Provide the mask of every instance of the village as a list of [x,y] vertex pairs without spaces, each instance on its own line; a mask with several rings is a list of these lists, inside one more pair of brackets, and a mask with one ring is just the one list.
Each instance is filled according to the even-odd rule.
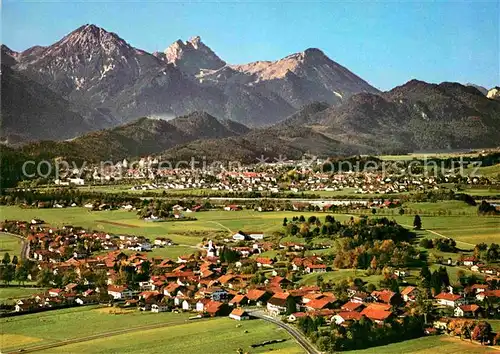
[[[154,312],[179,311],[192,313],[197,318],[205,317],[228,316],[237,321],[246,320],[262,314],[303,328],[306,318],[321,319],[321,323],[348,328],[364,318],[377,326],[395,322],[406,323],[406,319],[421,315],[425,317],[424,334],[450,333],[456,320],[498,318],[500,298],[500,266],[485,266],[477,257],[465,257],[454,265],[483,276],[458,288],[451,285],[445,270],[429,274],[418,274],[424,281],[409,285],[407,280],[411,272],[403,263],[398,266],[382,265],[382,254],[377,267],[373,258],[368,268],[383,275],[379,284],[368,284],[360,279],[351,279],[335,283],[324,281],[321,275],[337,271],[337,261],[315,252],[311,243],[268,241],[268,235],[258,231],[240,231],[215,240],[206,240],[200,244],[197,252],[175,259],[148,257],[147,251],[155,247],[169,247],[174,243],[166,236],[159,236],[152,240],[139,236],[113,235],[68,225],[58,229],[36,219],[29,221],[4,221],[2,230],[25,235],[28,246],[26,256],[24,278],[12,277],[20,281],[36,281],[49,290],[16,301],[11,312],[19,314],[50,310],[65,307],[96,304]],[[315,274],[316,284],[299,285],[300,278]],[[280,255],[272,257],[261,255],[269,251],[277,251]],[[491,329],[483,340],[493,344]],[[416,258],[410,251],[405,259]],[[433,283],[438,278],[437,287]]]
[[157,158],[149,156],[132,165],[126,160],[110,166],[100,167],[88,166],[63,173],[64,177],[55,180],[56,185],[70,185],[79,186],[101,184],[131,185],[129,191],[185,191],[189,190],[232,193],[241,192],[281,193],[326,192],[350,195],[351,194],[395,194],[416,191],[436,190],[440,188],[440,184],[455,183],[474,185],[488,185],[495,182],[483,177],[458,175],[451,169],[431,173],[427,176],[420,173],[414,173],[409,166],[408,170],[394,165],[384,170],[382,161],[377,168],[354,165],[339,166],[339,171],[322,171],[322,165],[325,161],[318,160],[311,164],[301,165],[300,161],[291,161],[281,164],[252,165],[230,169],[211,169],[194,167],[162,168]]

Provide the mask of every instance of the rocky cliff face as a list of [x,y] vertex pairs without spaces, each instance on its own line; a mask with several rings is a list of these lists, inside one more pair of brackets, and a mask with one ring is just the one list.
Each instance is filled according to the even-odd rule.
[[500,100],[500,87],[495,87],[491,89],[487,92],[487,97],[491,99]]
[[332,104],[339,104],[355,93],[364,92],[377,93],[379,91],[341,65],[328,58],[321,50],[312,48],[299,53],[295,53],[277,61],[261,61],[240,65],[229,65],[218,70],[205,71],[197,76],[201,82],[207,85],[214,85],[218,86],[230,84],[256,87],[262,90],[275,93],[293,107],[297,109],[306,104],[316,101],[322,101]]
[[159,58],[173,64],[182,71],[190,75],[194,75],[200,73],[201,70],[207,69],[211,70],[218,69],[224,66],[225,62],[221,59],[207,46],[202,42],[200,37],[196,36],[185,42],[178,40],[172,44],[161,54],[157,54]]

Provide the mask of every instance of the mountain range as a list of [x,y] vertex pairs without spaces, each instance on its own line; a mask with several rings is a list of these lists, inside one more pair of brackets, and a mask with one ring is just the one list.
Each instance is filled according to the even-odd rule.
[[23,152],[38,156],[68,156],[81,159],[113,159],[155,153],[174,159],[187,159],[193,156],[204,156],[211,160],[227,160],[231,157],[247,162],[254,161],[256,156],[299,158],[304,155],[325,156],[339,154],[397,152],[427,149],[495,147],[500,140],[500,91],[497,87],[490,90],[471,84],[446,83],[434,84],[412,80],[387,92],[381,92],[343,66],[330,59],[320,49],[310,48],[275,61],[259,61],[240,65],[226,63],[197,36],[185,41],[178,40],[161,52],[151,53],[135,48],[117,35],[94,25],[83,25],[48,47],[36,46],[18,53],[2,45],[2,83],[1,124],[3,141],[12,145],[24,143]]
[[186,42],[176,41],[162,53],[149,53],[133,47],[117,35],[94,25],[83,25],[48,47],[36,46],[18,53],[2,45],[2,62],[24,77],[49,89],[56,95],[74,105],[87,110],[91,107],[109,117],[94,129],[126,123],[143,116],[170,118],[196,111],[203,111],[222,119],[230,119],[252,127],[270,125],[292,114],[304,104],[319,100],[336,105],[354,93],[379,91],[345,68],[331,60],[318,49],[308,49],[277,61],[262,61],[241,65],[230,65],[221,59],[197,37]]

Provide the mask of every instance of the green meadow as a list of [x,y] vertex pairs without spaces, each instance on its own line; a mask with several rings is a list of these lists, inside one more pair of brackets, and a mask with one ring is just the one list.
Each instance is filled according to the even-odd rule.
[[[240,347],[244,352],[257,353],[303,353],[301,349],[285,330],[261,320],[252,320],[239,323],[228,318],[217,318],[201,322],[194,322],[128,333],[115,336],[50,349],[41,353],[79,353],[88,352],[90,347],[92,353],[166,353],[187,353],[194,354],[217,353],[236,353]],[[282,342],[252,349],[250,345],[273,339],[286,339]]]
[[[72,353],[81,352],[104,353],[162,353],[166,351],[176,353],[235,353],[238,348],[248,351],[251,344],[274,339],[286,339],[285,342],[262,347],[251,352],[266,352],[270,350],[286,353],[301,353],[299,348],[286,331],[260,320],[237,322],[228,318],[187,320],[193,314],[160,313],[142,312],[135,310],[123,310],[105,307],[86,307],[60,310],[3,319],[0,320],[2,331],[0,337],[0,347],[3,352],[49,344],[61,343],[62,341],[96,335],[107,335],[105,337],[48,349],[44,353]],[[126,333],[110,333],[118,330],[130,330]],[[140,328],[151,325],[160,326],[155,328]]]
[[408,354],[454,354],[461,353],[476,354],[497,353],[499,352],[491,347],[482,346],[468,341],[442,335],[443,336],[434,336],[424,337],[392,344],[362,350],[350,351],[344,352],[351,354],[399,354],[403,353]]
[[113,308],[104,307],[86,306],[87,307],[65,309],[0,319],[0,326],[2,330],[0,336],[0,347],[2,352],[9,351],[30,345],[38,345],[54,343],[64,340],[83,337],[98,334],[104,332],[148,325],[164,324],[181,324],[187,321],[188,316],[184,314],[164,313],[157,314],[149,312],[145,313],[135,310],[126,311],[121,314],[112,314]]
[[478,176],[482,176],[492,178],[499,178],[500,174],[500,164],[496,164],[496,165],[480,167],[476,168],[471,167],[464,170],[465,174],[469,175],[470,174],[474,172],[474,174]]
[[[9,254],[11,258],[15,255],[20,256],[21,251],[22,247],[22,240],[14,236],[1,232],[0,233],[0,254],[2,258],[4,254],[5,253],[9,253]],[[0,216],[3,220],[3,215],[0,211]]]
[[[26,220],[36,217],[55,227],[66,225],[82,226],[90,229],[104,231],[117,234],[134,234],[155,237],[161,236],[168,237],[179,244],[196,245],[204,235],[209,235],[210,232],[225,232],[229,235],[240,230],[257,231],[271,233],[282,228],[283,218],[303,215],[306,217],[319,214],[312,212],[259,212],[246,210],[240,211],[209,211],[189,214],[198,220],[190,221],[148,222],[139,219],[136,213],[122,210],[108,211],[90,211],[84,208],[46,209],[27,209],[11,206],[0,206],[0,219],[13,219]],[[349,219],[349,215],[334,215],[340,221]]]
[[[154,250],[151,255],[174,257],[189,251],[189,246],[195,246],[205,237],[224,234],[230,235],[238,230],[259,231],[269,234],[281,230],[284,216],[290,219],[294,216],[304,215],[306,217],[316,215],[322,218],[324,214],[315,212],[292,212],[288,211],[272,212],[259,212],[247,210],[239,211],[208,211],[189,215],[198,218],[194,221],[148,222],[139,219],[136,213],[122,210],[110,211],[90,211],[84,208],[46,209],[27,209],[11,206],[0,206],[0,218],[27,220],[36,217],[44,220],[51,225],[56,226],[71,224],[116,234],[128,234],[143,235],[153,239],[157,237],[168,237],[181,246]],[[404,206],[422,215],[422,236],[431,238],[442,237],[450,237],[456,240],[459,247],[466,250],[481,242],[490,243],[500,241],[500,216],[477,216],[476,207],[472,207],[462,202],[452,201],[434,203],[408,203]],[[19,254],[21,244],[17,239],[0,235],[1,249],[10,253]],[[413,225],[413,215],[399,215],[396,210],[391,210],[392,214],[387,216],[408,227]],[[335,218],[340,221],[348,220],[352,215],[336,213]],[[368,210],[365,214],[372,216]],[[380,214],[388,211],[379,211]],[[448,215],[448,209],[452,215]]]

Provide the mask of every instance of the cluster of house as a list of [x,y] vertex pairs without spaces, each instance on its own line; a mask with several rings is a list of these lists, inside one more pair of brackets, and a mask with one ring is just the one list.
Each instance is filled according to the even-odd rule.
[[[56,180],[57,185],[70,184],[83,185],[86,179],[99,180],[103,182],[130,179],[136,180],[143,179],[155,180],[155,182],[147,182],[133,186],[131,190],[169,190],[202,189],[217,191],[238,192],[245,192],[264,191],[276,193],[284,191],[298,192],[307,191],[341,191],[348,188],[359,194],[386,194],[406,192],[412,190],[419,190],[438,189],[438,182],[453,183],[457,178],[452,174],[444,176],[442,181],[432,177],[406,175],[399,169],[393,173],[389,171],[372,171],[368,170],[352,172],[347,167],[334,174],[315,171],[309,167],[300,166],[300,162],[291,162],[291,166],[295,167],[297,172],[292,179],[289,178],[290,166],[270,165],[263,171],[262,166],[240,166],[234,171],[217,171],[209,169],[188,167],[184,168],[159,168],[157,158],[149,156],[141,159],[135,163],[131,164],[126,159],[105,168],[89,167],[84,171],[75,171],[76,175],[65,180]],[[460,179],[461,183],[477,184],[485,182],[476,177],[470,177],[465,180]]]
[[[115,265],[124,262],[140,272],[142,263],[148,260],[147,256],[139,253],[128,255],[118,250],[95,258],[78,260],[72,259],[59,265],[52,265],[54,270],[72,268],[79,276],[83,276],[88,269],[104,269],[107,275],[107,289],[94,288],[91,283],[87,283],[85,292],[78,291],[84,287],[69,283],[64,289],[52,289],[42,295],[36,295],[29,299],[18,300],[15,311],[27,311],[36,307],[53,306],[61,304],[83,304],[95,302],[97,294],[102,291],[106,291],[110,298],[121,303],[127,307],[136,307],[144,311],[161,312],[176,309],[214,316],[227,315],[237,320],[250,318],[245,306],[259,306],[266,309],[270,315],[278,316],[290,313],[289,320],[293,321],[304,315],[325,316],[339,324],[364,316],[376,321],[382,321],[394,315],[393,307],[400,304],[401,296],[388,290],[377,291],[367,294],[353,288],[349,302],[343,304],[333,293],[321,291],[318,286],[303,286],[294,290],[292,281],[273,272],[261,283],[255,284],[251,281],[255,274],[242,274],[228,270],[228,264],[220,263],[218,257],[208,254],[198,259],[193,255],[179,257],[175,260],[165,259],[151,259],[153,271],[149,279],[140,282],[135,286],[122,285]],[[318,257],[296,257],[292,262],[295,269],[307,272],[323,272],[327,269]],[[247,259],[239,263],[240,268],[247,262],[256,262],[258,267],[267,267],[273,269],[273,260],[263,257],[254,259]]]
[[146,183],[131,187],[131,190],[156,190],[160,189],[167,190],[171,189],[175,190],[192,189],[205,189],[215,191],[240,192],[265,191],[276,193],[280,191],[277,181],[277,177],[267,173],[247,172],[228,172],[217,174],[211,174],[210,176],[197,174],[190,176],[183,171],[179,174],[163,173],[162,176],[167,181],[159,183]]
[[[488,284],[474,284],[469,286],[459,293],[454,293],[453,288],[449,286],[449,292],[442,292],[434,297],[436,305],[444,308],[448,308],[454,317],[465,318],[477,318],[481,316],[486,317],[494,317],[498,316],[498,309],[492,308],[483,308],[480,304],[485,302],[492,303],[498,303],[500,300],[500,289],[491,289]],[[443,317],[434,321],[434,327],[439,330],[446,330],[448,325],[452,319],[451,317]]]
[[[340,301],[334,293],[322,290],[317,286],[302,286],[297,288],[291,280],[294,274],[320,273],[327,272],[328,266],[319,256],[295,257],[291,258],[288,266],[282,267],[279,261],[264,256],[248,257],[252,253],[245,254],[242,246],[233,248],[243,256],[233,267],[220,261],[219,254],[221,248],[208,241],[202,255],[180,256],[176,259],[148,258],[146,254],[139,253],[127,254],[119,250],[102,255],[81,259],[74,257],[66,261],[57,263],[39,262],[39,267],[49,267],[55,274],[71,269],[79,276],[79,284],[68,284],[63,288],[50,290],[27,299],[18,300],[15,311],[28,311],[34,308],[58,306],[64,304],[82,305],[97,302],[101,292],[105,292],[109,298],[126,307],[138,308],[144,311],[160,312],[176,310],[189,311],[208,316],[228,316],[237,320],[248,319],[254,306],[264,309],[272,316],[287,316],[288,321],[293,322],[304,316],[324,317],[326,322],[346,326],[365,317],[379,324],[392,318],[401,318],[411,314],[410,307],[417,299],[420,290],[413,286],[407,286],[398,293],[387,289],[376,290],[368,293],[356,285],[347,289],[348,301]],[[486,299],[500,299],[500,290],[490,289],[488,284],[475,284],[456,294],[452,287],[434,297],[434,307],[447,309],[456,317],[476,317],[484,312],[480,304]],[[123,277],[117,270],[117,264],[127,264],[140,273],[145,261],[151,262],[150,278],[135,284],[123,284]],[[89,270],[105,270],[107,288],[100,288],[84,277]],[[245,274],[240,271],[251,263],[267,272],[267,276],[256,284],[253,272]],[[241,232],[234,234],[234,238],[255,241],[260,239],[261,233]],[[304,245],[285,243],[279,246],[295,252]],[[435,328],[442,329],[447,319],[440,319],[434,322]],[[167,238],[157,238],[158,243],[169,243]]]
[[500,276],[500,267],[497,265],[490,265],[482,263],[480,259],[474,256],[466,256],[460,260],[463,265],[470,268],[472,272],[484,274],[487,277],[495,278]]
[[35,310],[51,308],[55,308],[63,306],[70,306],[96,304],[100,301],[95,291],[91,289],[87,289],[83,291],[78,290],[79,285],[75,283],[71,283],[62,288],[54,288],[46,291],[31,295],[31,297],[17,300],[14,307],[14,312],[30,312]]
[[156,247],[161,247],[170,246],[174,244],[169,238],[163,237],[157,237],[152,244],[148,238],[143,236],[125,235],[113,235],[103,232],[90,232],[81,227],[75,227],[70,225],[66,225],[61,228],[53,227],[45,225],[42,220],[33,219],[32,222],[12,220],[7,220],[0,225],[0,229],[5,229],[6,224],[15,224],[19,230],[19,234],[28,234],[26,240],[29,246],[29,257],[34,260],[39,262],[62,263],[66,260],[71,259],[76,260],[86,258],[90,256],[92,252],[104,251],[127,250],[142,252],[149,251]]
[[[289,313],[288,320],[292,322],[303,316],[322,316],[327,321],[342,325],[348,325],[364,316],[379,324],[393,317],[403,317],[408,315],[408,306],[416,301],[419,291],[416,287],[408,286],[398,293],[385,289],[365,292],[355,285],[347,290],[348,302],[341,301],[332,292],[322,291],[316,286],[304,286],[297,288],[291,279],[304,274],[326,272],[330,266],[319,256],[299,256],[299,252],[305,249],[305,245],[293,242],[281,242],[277,245],[265,241],[263,232],[238,231],[222,246],[217,246],[210,240],[206,241],[203,253],[180,256],[176,259],[150,258],[144,253],[124,253],[118,245],[105,255],[94,255],[80,251],[76,244],[87,244],[98,241],[102,248],[115,241],[131,250],[139,244],[141,250],[152,246],[161,247],[171,245],[172,241],[165,237],[157,237],[152,245],[142,237],[130,236],[113,237],[104,233],[90,233],[79,227],[67,226],[57,229],[44,226],[40,219],[31,222],[13,221],[20,229],[27,228],[31,231],[28,241],[34,249],[30,253],[40,269],[49,269],[55,274],[63,274],[71,269],[78,277],[78,284],[73,283],[18,301],[14,310],[21,312],[41,308],[65,305],[82,305],[99,301],[103,292],[111,299],[127,306],[155,312],[169,311],[175,308],[186,311],[192,311],[211,316],[228,315],[236,319],[246,319],[250,315],[245,310],[246,306],[260,306],[266,309],[270,315],[279,316]],[[452,287],[434,297],[435,306],[447,309],[456,317],[476,317],[487,309],[481,308],[481,302],[490,299],[500,299],[500,292],[486,284],[473,284],[457,294]],[[127,284],[117,267],[125,264],[139,273],[143,271],[144,262],[148,262],[150,276],[137,284]],[[230,242],[239,243],[231,248],[242,257],[231,267],[220,259],[222,251]],[[498,276],[498,271],[493,268],[481,266],[473,256],[462,259],[463,264],[476,271],[491,271],[493,276]],[[86,275],[101,269],[106,275],[106,288],[98,287]],[[279,260],[259,254],[277,247],[286,251],[289,260]],[[262,279],[255,281],[255,269],[265,270],[266,276]],[[394,276],[405,277],[404,270],[395,270]],[[64,248],[71,248],[73,252],[67,253]],[[254,269],[249,272],[244,269]]]
[[[398,162],[390,161],[379,162],[373,165],[368,162],[363,166],[351,161],[335,163],[335,173],[324,173],[329,161],[318,159],[307,161],[302,160],[270,161],[264,164],[216,166],[196,165],[174,166],[166,165],[154,156],[146,156],[134,161],[124,160],[109,164],[89,165],[82,168],[69,169],[66,178],[54,181],[60,185],[83,185],[89,181],[107,182],[125,180],[161,180],[161,183],[145,183],[132,188],[136,190],[171,189],[207,189],[233,191],[267,191],[274,192],[290,190],[294,192],[305,191],[341,191],[345,188],[350,188],[361,194],[371,193],[378,194],[386,194],[404,192],[409,190],[437,188],[437,183],[491,184],[486,177],[469,176],[457,169],[460,165],[453,169],[448,169],[437,164],[435,170],[444,171],[445,175],[438,178],[408,177],[410,166],[401,166]],[[293,179],[288,178],[290,171],[297,171]],[[461,163],[465,168],[468,163]],[[435,166],[429,161],[431,167]]]

